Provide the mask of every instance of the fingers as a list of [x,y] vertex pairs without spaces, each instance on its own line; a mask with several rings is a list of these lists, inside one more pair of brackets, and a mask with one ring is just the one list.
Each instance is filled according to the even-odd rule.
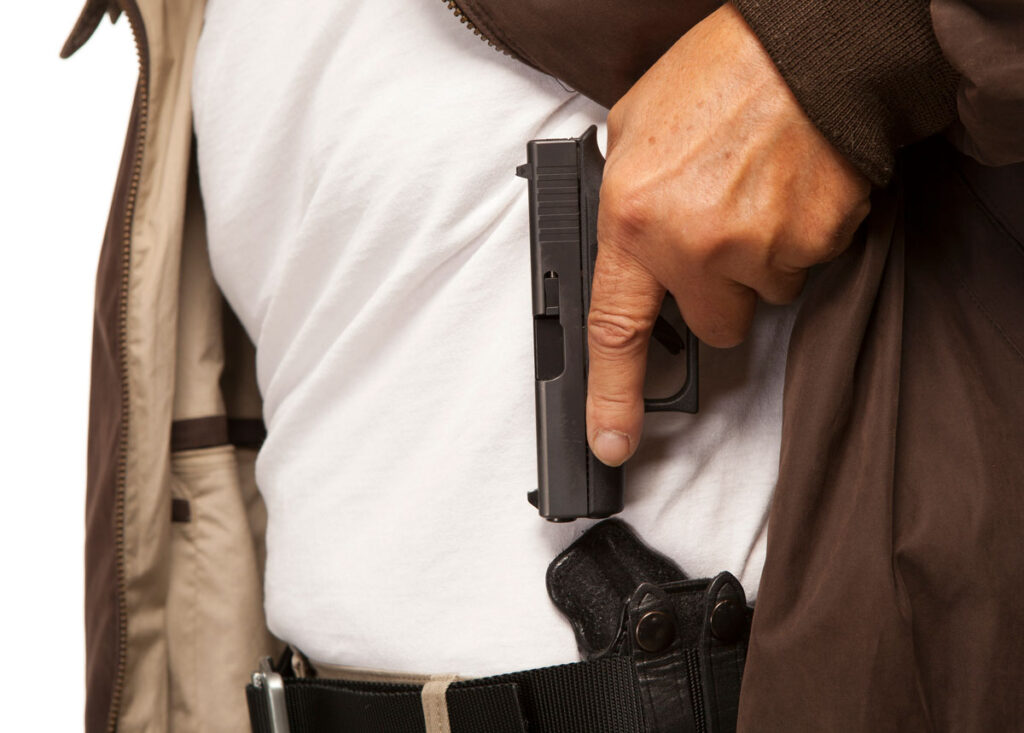
[[[731,246],[721,246],[719,255],[709,266],[729,283],[735,286],[744,287],[769,304],[782,305],[793,302],[801,293],[807,277],[807,265],[793,265],[795,258],[790,252],[792,245],[778,248],[762,244],[752,237],[749,242]],[[777,254],[779,248],[784,250],[784,255]],[[786,262],[781,261],[785,256]]]
[[807,278],[807,270],[801,269],[794,270],[776,270],[765,276],[755,279],[746,284],[764,301],[772,305],[783,305],[793,302],[799,295],[802,290]]
[[588,318],[589,365],[587,408],[587,435],[591,449],[599,460],[611,466],[620,465],[632,455],[640,439],[644,410],[642,397],[646,363],[647,346],[666,291],[643,266],[620,250],[606,246],[599,248],[592,289],[591,306]]
[[689,279],[680,287],[673,287],[672,291],[686,324],[698,339],[704,343],[717,348],[730,348],[741,343],[749,331],[756,307],[757,294],[752,288],[730,279],[706,277],[702,279]]

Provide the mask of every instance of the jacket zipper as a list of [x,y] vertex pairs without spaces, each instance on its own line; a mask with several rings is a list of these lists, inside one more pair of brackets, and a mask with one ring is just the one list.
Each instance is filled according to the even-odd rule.
[[479,28],[468,16],[458,3],[458,0],[441,0],[461,23],[489,46],[505,55],[513,57],[517,56],[512,51],[502,44],[498,44]]
[[126,675],[127,620],[125,565],[125,508],[126,474],[130,409],[129,383],[128,379],[127,322],[129,278],[131,255],[131,233],[142,163],[148,119],[148,47],[142,33],[141,14],[134,0],[128,0],[123,3],[135,44],[139,67],[137,98],[136,136],[129,184],[125,200],[122,236],[120,289],[118,296],[118,351],[121,387],[120,402],[120,415],[121,431],[119,440],[115,495],[115,546],[118,630],[118,643],[115,681],[111,698],[107,729],[108,733],[116,733]]
[[685,656],[690,695],[693,709],[696,733],[706,733],[707,729],[700,669],[698,652],[694,649],[686,649]]
[[[120,405],[121,434],[119,439],[115,494],[115,549],[118,643],[115,679],[111,697],[107,729],[108,733],[116,733],[125,683],[127,635],[126,581],[125,576],[125,498],[130,401],[128,375],[127,330],[128,289],[131,254],[131,232],[142,165],[148,119],[148,45],[144,40],[141,14],[135,0],[122,0],[121,4],[128,19],[135,44],[139,68],[137,95],[136,141],[132,155],[131,176],[124,206],[122,237],[120,290],[118,296],[118,352],[121,384]],[[505,55],[516,56],[506,48],[494,42],[471,21],[455,0],[443,0],[459,21],[491,47]]]

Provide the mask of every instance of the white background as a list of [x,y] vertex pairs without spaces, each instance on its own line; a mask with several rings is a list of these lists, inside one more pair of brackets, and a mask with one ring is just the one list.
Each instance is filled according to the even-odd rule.
[[81,731],[84,701],[83,544],[87,412],[94,274],[137,76],[136,56],[128,22],[123,16],[114,26],[105,18],[93,39],[70,60],[59,59],[59,51],[85,0],[5,2],[0,37],[0,341],[0,586],[3,662],[0,666],[0,714],[3,730]]

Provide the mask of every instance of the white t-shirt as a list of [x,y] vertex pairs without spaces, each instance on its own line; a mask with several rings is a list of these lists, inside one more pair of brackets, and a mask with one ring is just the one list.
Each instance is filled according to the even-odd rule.
[[[545,567],[589,522],[555,525],[542,520],[524,497],[536,484],[533,353],[526,183],[513,175],[531,138],[576,136],[605,117],[605,110],[550,78],[496,52],[466,30],[438,0],[310,0],[298,6],[273,0],[209,0],[194,73],[194,117],[212,263],[218,283],[254,341],[268,433],[255,473],[268,509],[265,603],[270,630],[322,662],[410,671],[481,675],[577,660],[573,633],[545,594]],[[701,350],[701,414],[649,416],[638,455],[628,464],[625,518],[651,544],[672,557],[693,577],[731,569],[753,596],[763,564],[766,514],[777,473],[784,360],[794,308],[761,308],[746,345],[730,351]]]

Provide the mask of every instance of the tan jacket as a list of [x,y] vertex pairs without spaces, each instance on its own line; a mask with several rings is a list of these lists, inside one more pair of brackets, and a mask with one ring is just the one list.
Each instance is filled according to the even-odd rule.
[[[172,732],[247,730],[243,688],[258,657],[282,648],[266,629],[262,606],[264,508],[253,482],[253,462],[263,433],[252,346],[221,298],[207,260],[203,209],[196,182],[189,93],[193,56],[202,21],[203,0],[88,0],[62,54],[68,56],[87,41],[104,14],[128,16],[138,47],[140,75],[98,270],[90,415],[86,550],[87,730]],[[885,686],[894,680],[914,686],[914,702],[899,708],[908,729],[935,717],[931,689],[913,659],[931,647],[914,649],[913,596],[900,577],[892,496],[896,416],[910,408],[932,420],[927,405],[903,406],[901,392],[902,310],[945,291],[937,285],[910,284],[901,232],[911,195],[902,183],[878,198],[863,241],[822,276],[796,329],[788,374],[782,467],[768,560],[744,692],[744,716],[751,729],[802,729],[791,702],[831,677],[808,719],[868,722],[861,698],[878,694],[880,720],[892,720],[893,705],[885,706]],[[888,178],[894,149],[950,124],[959,94],[959,119],[950,131],[967,151],[996,163],[1024,160],[1024,74],[1020,74],[1021,21],[974,11],[968,1],[934,0],[937,36],[960,77],[938,56],[928,22],[914,26],[927,58],[914,69],[887,69],[921,94],[920,105],[864,105],[858,93],[842,99],[865,138],[822,122],[835,113],[806,82],[796,94],[832,141],[878,179]],[[610,106],[674,40],[718,4],[712,0],[578,3],[569,0],[450,0],[453,15],[493,44]],[[968,372],[994,385],[982,409],[958,392],[957,369],[938,370],[948,380],[915,400],[953,406],[960,418],[994,422],[1005,438],[1007,402],[1023,393],[1020,364],[1004,354],[1024,351],[1019,288],[1004,281],[1019,271],[1020,231],[1011,192],[1020,190],[1020,166],[990,185],[1004,210],[986,203],[986,216],[1003,240],[1005,261],[968,272],[966,293],[924,313],[958,314],[972,298],[982,300],[989,330],[964,324],[953,340],[982,363]],[[860,661],[854,641],[843,647],[855,662],[845,679],[827,665],[835,644],[827,624],[841,619],[851,582],[877,584],[864,602],[884,608],[898,652],[885,663]],[[1001,461],[1008,442],[974,446],[947,472],[1000,488],[1024,475],[1019,464],[1005,461],[987,474],[977,466]],[[849,519],[851,496],[879,496],[880,517],[866,511],[865,529]],[[744,0],[740,7],[756,29],[772,26],[767,4]],[[873,531],[882,539],[869,560],[842,557]],[[795,665],[804,686],[786,692],[772,682]],[[965,161],[951,153],[933,151],[922,166],[949,159],[963,181]],[[910,524],[912,539],[933,537],[941,526]],[[936,453],[935,445],[906,453],[915,464]],[[779,63],[791,84],[802,72],[798,62]],[[950,335],[937,327],[923,339],[928,348]],[[881,483],[864,484],[867,465],[882,471]],[[1007,535],[996,528],[991,542],[1006,551]],[[999,63],[979,58],[979,38]],[[849,638],[862,640],[875,627],[867,624]],[[975,195],[960,191],[946,194],[955,202]],[[898,0],[897,5],[924,7],[915,0]],[[988,180],[978,166],[969,175]]]

